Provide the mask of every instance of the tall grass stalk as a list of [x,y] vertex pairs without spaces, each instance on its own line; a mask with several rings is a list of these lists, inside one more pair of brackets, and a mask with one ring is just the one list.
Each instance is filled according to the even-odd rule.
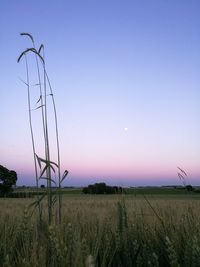
[[[45,109],[44,113],[45,121],[45,139],[46,157],[46,161],[49,162],[50,162],[50,152],[49,143],[48,126],[48,122],[47,105],[47,95],[46,78],[45,71],[44,72],[44,96],[45,98],[44,103]],[[49,224],[51,224],[52,216],[52,200],[51,177],[51,169],[49,164],[46,171],[46,175],[48,184],[48,210],[49,220]],[[45,69],[45,59],[43,62],[44,68]],[[37,55],[36,56],[37,58]]]
[[[40,90],[40,98],[42,118],[43,129],[45,148],[45,158],[47,162],[50,162],[50,153],[49,142],[48,131],[47,112],[47,98],[46,81],[46,77],[44,74],[44,89],[43,91],[42,88],[42,83],[40,70],[38,56],[35,52],[36,65],[37,67],[38,82]],[[52,216],[52,199],[51,180],[51,172],[50,165],[49,165],[46,170],[47,186],[48,192],[48,208],[49,220],[49,224],[51,224]],[[31,34],[26,35],[29,36],[32,42],[34,50],[35,49],[36,50],[34,39]],[[43,99],[43,92],[44,90],[44,102]],[[45,67],[45,62],[43,59],[43,63]],[[20,35],[24,35],[23,33]]]
[[[39,179],[46,179],[47,183],[48,209],[48,220],[50,225],[52,223],[53,209],[53,205],[56,198],[53,199],[52,190],[52,183],[53,181],[56,185],[56,181],[52,179],[52,171],[57,174],[58,184],[58,212],[59,222],[61,222],[61,210],[62,206],[61,199],[61,183],[66,177],[69,171],[65,171],[61,180],[60,161],[60,154],[59,143],[58,128],[56,108],[54,97],[51,84],[46,70],[44,55],[44,47],[42,44],[39,49],[40,50],[36,50],[35,43],[33,37],[28,33],[21,33],[22,36],[28,36],[32,42],[33,48],[29,48],[22,52],[18,59],[19,63],[20,59],[28,53],[34,53],[36,61],[37,74],[38,78],[38,83],[40,90],[40,96],[37,102],[38,104],[40,101],[40,105],[37,109],[41,108],[42,121],[43,133],[44,137],[45,157],[44,159],[38,156],[35,149],[35,144],[33,150],[36,169],[37,173],[37,162],[40,169],[40,176],[36,175],[37,179],[37,189],[39,185],[38,182]],[[57,152],[57,163],[51,161],[50,156],[49,132],[48,127],[48,108],[47,104],[48,88],[52,99],[54,116],[55,124],[56,140]],[[40,67],[40,63],[41,63],[43,70],[43,87],[42,84],[41,74]],[[43,57],[40,53],[43,48]],[[46,177],[42,177],[44,173],[46,173]],[[32,137],[33,135],[33,130],[31,126]],[[30,89],[29,91],[29,101],[30,99]],[[57,173],[56,171],[54,167],[58,168],[57,169]],[[42,164],[46,165],[42,168]]]
[[46,70],[45,62],[45,58],[44,45],[41,45],[39,50],[39,54],[41,49],[43,50],[43,54],[42,56],[44,60],[43,64],[44,75],[45,85],[47,80],[50,91],[50,95],[52,99],[53,108],[54,114],[55,126],[56,136],[57,154],[58,173],[58,211],[59,223],[61,223],[61,215],[62,203],[61,184],[61,172],[60,153],[60,149],[59,138],[58,127],[58,123],[56,107],[55,100],[52,88],[49,77]]
[[[29,73],[29,69],[28,64],[27,55],[25,55],[26,73],[27,79],[26,81],[27,89],[28,103],[29,123],[31,135],[32,145],[33,155],[34,161],[35,175],[36,185],[37,191],[38,193],[39,188],[38,183],[38,171],[36,159],[35,155],[36,153],[35,147],[35,143],[33,131],[32,119],[31,108],[31,103],[30,90]],[[41,206],[39,202],[38,203],[39,219],[41,223],[42,212],[41,211]],[[37,193],[37,198],[39,201],[39,194]]]

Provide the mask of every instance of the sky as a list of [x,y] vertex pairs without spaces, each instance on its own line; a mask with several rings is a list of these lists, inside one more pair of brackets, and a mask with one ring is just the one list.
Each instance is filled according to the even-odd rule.
[[[82,186],[90,183],[103,182],[125,186],[182,184],[177,175],[177,165],[188,173],[188,183],[200,185],[200,111],[199,107],[200,89],[200,2],[196,0],[96,0],[36,0],[32,1],[18,0],[1,0],[0,5],[0,49],[1,67],[0,100],[1,128],[0,135],[0,164],[18,173],[18,185],[35,185],[35,179],[31,139],[28,116],[27,89],[21,80],[26,80],[26,72],[24,59],[17,63],[17,59],[21,52],[31,46],[30,39],[20,35],[21,32],[27,32],[33,35],[37,48],[42,42],[45,47],[46,68],[53,88],[57,109],[62,172],[66,169],[70,172],[63,186]],[[37,152],[40,157],[44,157],[40,110],[32,111]],[[51,159],[56,161],[55,136],[52,108],[49,104],[49,136],[51,144]],[[31,85],[37,83],[34,59],[28,55]],[[31,86],[32,100],[32,110],[36,107],[38,91],[37,86]]]

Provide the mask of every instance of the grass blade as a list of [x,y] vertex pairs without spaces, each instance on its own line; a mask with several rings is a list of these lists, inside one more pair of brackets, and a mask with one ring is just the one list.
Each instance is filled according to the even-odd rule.
[[66,170],[65,170],[63,174],[62,178],[60,182],[61,183],[64,181],[69,172]]
[[21,36],[28,36],[34,44],[34,39],[32,35],[28,33],[22,32],[24,33],[20,33]]

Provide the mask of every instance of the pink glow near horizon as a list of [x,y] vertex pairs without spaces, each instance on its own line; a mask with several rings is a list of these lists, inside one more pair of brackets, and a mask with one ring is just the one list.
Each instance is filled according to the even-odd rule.
[[[181,162],[177,162],[173,159],[166,162],[160,161],[156,158],[143,158],[145,159],[135,157],[132,161],[132,157],[115,156],[111,154],[105,155],[99,154],[98,150],[97,148],[98,156],[94,157],[87,152],[80,151],[78,155],[71,151],[71,157],[63,155],[61,159],[62,169],[67,169],[69,172],[70,183],[73,183],[73,179],[78,179],[84,182],[84,179],[101,179],[99,180],[107,179],[111,182],[117,179],[126,180],[134,183],[134,179],[140,179],[148,184],[150,184],[152,180],[162,183],[165,178],[171,179],[172,182],[179,182],[177,176],[177,166],[183,168],[188,174],[189,179],[198,183],[198,177],[200,177],[200,172],[198,162],[193,160],[182,160]],[[34,169],[33,158],[31,152],[31,145],[27,153],[22,150],[18,152],[18,157],[15,159],[10,157],[10,153],[5,158],[6,166],[17,171],[19,177],[27,177],[27,183],[29,183],[29,179],[35,180],[29,177],[34,177]]]
[[[130,166],[125,168],[121,166],[116,166],[115,168],[111,168],[108,166],[102,169],[102,166],[78,164],[74,163],[69,165],[70,167],[68,168],[69,172],[68,178],[64,185],[85,184],[104,181],[111,183],[123,185],[124,181],[128,185],[135,185],[135,183],[139,185],[145,184],[148,185],[155,184],[153,185],[166,184],[182,184],[177,175],[177,166],[169,168],[155,168],[155,166],[147,167],[145,168],[141,166],[133,167]],[[24,166],[23,164],[10,164],[9,167],[15,169],[18,175],[18,184],[35,184],[34,173],[34,168],[33,164],[28,164]],[[188,173],[188,182],[194,184],[199,184],[200,171],[197,165],[196,168],[188,168],[184,170]],[[41,183],[45,183],[42,180]]]

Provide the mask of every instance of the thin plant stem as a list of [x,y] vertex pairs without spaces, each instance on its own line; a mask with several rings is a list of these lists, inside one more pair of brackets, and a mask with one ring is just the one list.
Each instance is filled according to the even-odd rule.
[[[45,157],[47,161],[47,146],[46,137],[46,133],[45,124],[46,126],[45,119],[44,108],[43,97],[42,86],[41,82],[41,78],[39,64],[38,58],[36,54],[35,55],[36,65],[37,69],[38,81],[40,93],[40,98],[41,108],[42,118],[43,132],[44,136],[45,150]],[[36,49],[35,47],[35,43],[33,38],[30,34],[24,33],[26,34],[22,34],[20,35],[25,35],[29,37],[30,38],[33,45],[34,49]],[[47,187],[48,189],[49,184],[47,178]],[[48,169],[46,172],[47,177],[48,177]],[[39,188],[39,185],[38,182],[36,186]],[[36,153],[35,156],[36,158]]]
[[155,209],[151,204],[147,197],[144,195],[143,196],[144,198],[147,203],[151,209],[154,213],[156,217],[157,217],[161,224],[164,230],[165,230],[165,225],[162,219],[159,215]]
[[[45,121],[44,106],[43,97],[42,86],[41,81],[41,77],[39,65],[38,59],[36,53],[35,56],[37,69],[38,81],[40,93],[40,100],[41,104],[42,118],[43,130],[45,145],[45,157],[47,157],[47,153],[46,140],[46,136]],[[32,39],[33,46],[35,49],[35,44],[33,40]]]
[[59,137],[58,128],[58,124],[56,108],[55,101],[54,97],[53,92],[50,81],[45,68],[45,71],[46,75],[50,90],[51,93],[53,106],[55,119],[56,137],[57,149],[57,153],[58,171],[58,184],[59,188],[58,199],[58,207],[59,223],[61,223],[61,219],[62,211],[61,213],[62,206],[62,202],[61,185],[61,173],[60,152]]
[[55,125],[56,135],[57,154],[58,170],[58,211],[59,223],[61,223],[61,217],[62,213],[61,211],[62,207],[62,203],[61,186],[61,174],[60,151],[59,138],[58,127],[58,123],[56,107],[55,100],[52,88],[49,77],[46,70],[45,64],[45,60],[44,45],[43,48],[43,56],[44,62],[41,63],[43,63],[44,73],[45,81],[47,78],[47,81],[49,86],[50,92],[50,96],[51,94],[52,99],[54,114]]
[[[34,40],[32,36],[28,33],[21,33],[21,35],[28,36],[31,40],[34,48],[29,48],[22,52],[18,59],[18,63],[22,56],[29,52],[33,52],[35,55],[37,70],[39,90],[40,90],[40,97],[38,101],[41,105],[37,108],[41,108],[42,121],[44,138],[45,152],[45,160],[37,156],[34,148],[35,162],[37,169],[37,164],[36,158],[40,167],[41,172],[40,176],[37,175],[38,179],[37,180],[37,189],[38,187],[38,181],[45,171],[46,173],[46,177],[42,177],[47,180],[48,210],[49,224],[51,224],[52,220],[53,199],[52,190],[52,182],[55,182],[51,178],[51,171],[52,165],[51,167],[52,162],[50,160],[50,149],[48,129],[48,119],[47,96],[47,82],[51,93],[53,105],[55,124],[56,137],[57,149],[57,158],[58,164],[54,163],[58,168],[58,173],[59,191],[58,189],[59,195],[59,222],[61,222],[61,182],[62,182],[60,172],[60,155],[59,142],[58,131],[57,118],[55,102],[49,78],[46,71],[45,62],[44,58],[39,54],[42,47],[44,55],[44,47],[42,44],[38,51],[36,50]],[[41,60],[44,73],[43,78],[43,87],[42,84],[41,74],[40,67],[38,57]],[[42,172],[41,167],[41,161],[46,164]],[[67,174],[65,171],[65,175],[62,179],[64,179]],[[30,98],[30,93],[29,96]]]
[[[46,157],[47,162],[50,162],[50,152],[49,145],[48,128],[48,121],[47,104],[47,91],[46,78],[45,71],[44,72],[44,89],[45,107],[44,113],[45,117],[45,134],[46,140],[45,138],[46,146]],[[51,171],[50,164],[47,169],[47,173],[48,191],[48,210],[49,220],[49,224],[51,224],[52,218],[52,194],[51,175]],[[43,63],[44,67],[44,71],[45,69],[45,61]]]
[[[28,97],[28,101],[29,119],[29,123],[31,135],[32,145],[34,159],[35,177],[36,181],[37,195],[37,201],[38,199],[39,201],[39,196],[38,191],[39,187],[38,186],[38,172],[36,158],[35,142],[34,137],[32,122],[31,106],[30,95],[30,90],[29,73],[28,62],[26,54],[25,55],[26,73],[27,79],[27,83],[26,81],[27,87]],[[39,217],[40,222],[41,224],[42,215],[41,206],[39,202],[38,200],[38,205]]]
[[[46,79],[44,76],[44,95],[45,99],[44,101],[45,103],[43,105],[43,97],[42,88],[40,71],[38,58],[37,54],[35,54],[37,69],[38,75],[38,79],[40,91],[40,95],[42,112],[42,119],[44,136],[45,148],[45,158],[48,163],[50,160],[49,142],[48,137],[48,128],[47,117],[47,113],[46,88]],[[52,218],[52,201],[51,182],[51,170],[49,165],[46,171],[47,183],[48,201],[48,214],[49,224],[51,224]],[[33,46],[36,50],[34,41],[32,39]],[[45,105],[45,109],[44,107]]]

